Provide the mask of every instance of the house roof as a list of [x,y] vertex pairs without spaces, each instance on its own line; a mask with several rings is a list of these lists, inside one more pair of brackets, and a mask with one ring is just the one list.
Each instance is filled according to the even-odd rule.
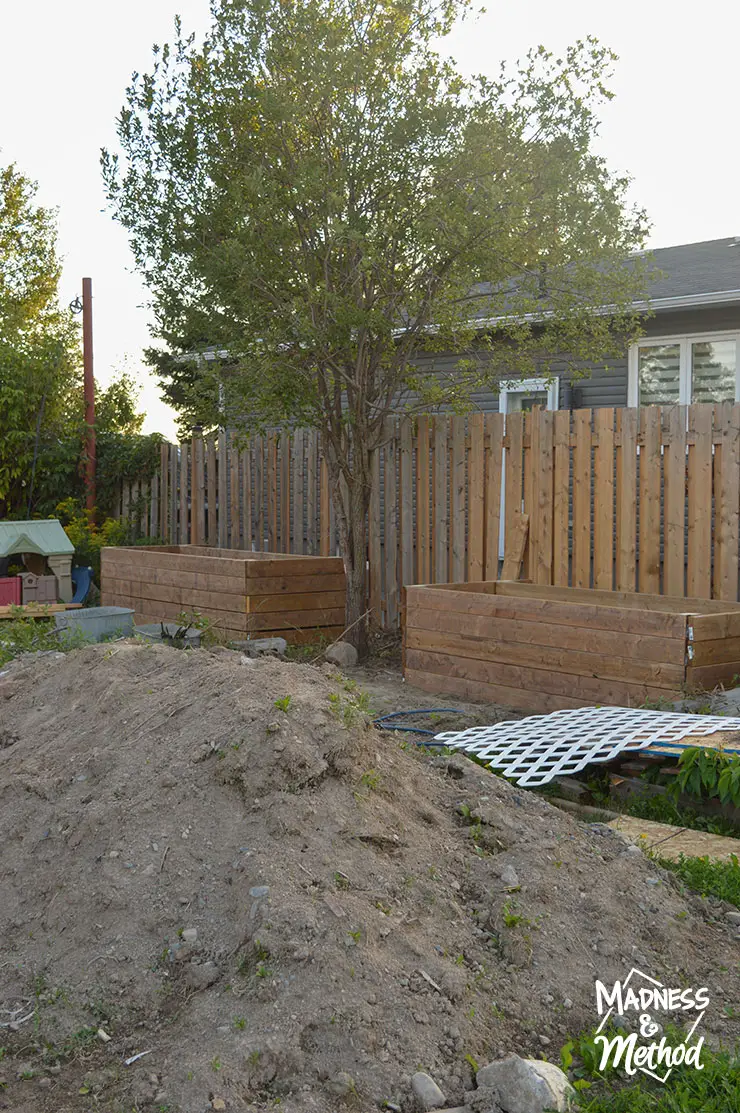
[[650,287],[650,303],[653,309],[678,308],[687,305],[715,305],[740,300],[740,236],[654,249],[646,253],[649,261],[662,273],[655,278]]

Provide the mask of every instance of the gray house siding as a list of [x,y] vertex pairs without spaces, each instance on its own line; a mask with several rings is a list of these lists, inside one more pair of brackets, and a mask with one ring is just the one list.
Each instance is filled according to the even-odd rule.
[[[624,355],[597,366],[583,362],[577,365],[578,374],[572,377],[565,370],[565,360],[560,368],[555,360],[551,365],[561,382],[559,408],[626,407],[628,399],[628,355],[626,349]],[[644,337],[650,339],[665,336],[676,336],[729,331],[740,331],[740,304],[721,307],[659,312],[644,322]],[[451,352],[418,359],[417,364],[422,371],[432,372],[442,378],[454,378],[459,357]],[[484,412],[497,412],[499,408],[499,395],[491,389],[473,393],[472,398],[474,407]]]

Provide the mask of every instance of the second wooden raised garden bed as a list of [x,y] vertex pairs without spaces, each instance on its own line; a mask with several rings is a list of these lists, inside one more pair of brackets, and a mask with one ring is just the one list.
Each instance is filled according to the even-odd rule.
[[294,644],[313,640],[318,635],[337,639],[344,629],[346,582],[341,557],[310,557],[182,545],[157,547],[114,547],[102,549],[101,578],[103,604],[133,607],[137,624],[154,623],[196,611],[209,619],[215,629],[231,639],[258,638],[280,636]]
[[740,672],[740,603],[534,585],[508,581],[489,582],[407,587],[404,635],[404,672],[408,682],[427,691],[492,702],[535,713],[591,705],[638,706],[650,701],[678,699],[688,691],[714,688],[718,683],[732,684]]

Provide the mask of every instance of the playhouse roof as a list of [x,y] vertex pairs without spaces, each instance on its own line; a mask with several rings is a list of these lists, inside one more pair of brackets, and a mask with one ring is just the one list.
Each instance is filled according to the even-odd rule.
[[58,520],[53,519],[45,520],[11,521],[0,521],[0,558],[22,553],[34,553],[45,556],[70,554],[74,552],[74,547]]

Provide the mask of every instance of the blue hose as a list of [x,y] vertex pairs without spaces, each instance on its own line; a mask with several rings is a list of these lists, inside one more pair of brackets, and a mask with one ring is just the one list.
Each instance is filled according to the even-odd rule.
[[[389,720],[425,714],[442,713],[451,713],[460,714],[464,713],[462,709],[454,708],[427,708],[392,713],[376,718],[372,723],[379,729],[390,730],[421,735],[426,738],[434,736],[435,732],[430,729],[390,723]],[[443,747],[446,743],[438,742],[431,743],[426,740],[425,745],[435,745]]]

